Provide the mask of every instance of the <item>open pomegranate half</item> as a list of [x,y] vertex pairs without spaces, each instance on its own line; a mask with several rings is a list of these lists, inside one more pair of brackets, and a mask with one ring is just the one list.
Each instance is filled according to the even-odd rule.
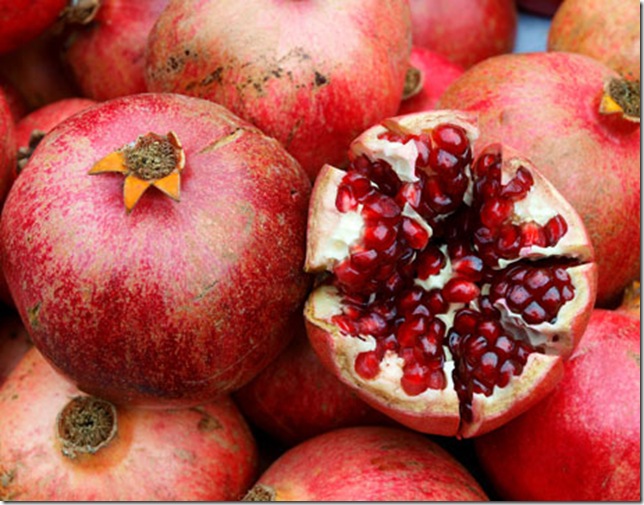
[[492,430],[532,406],[554,388],[563,373],[562,361],[570,355],[587,324],[596,294],[596,271],[591,244],[579,215],[528,160],[500,145],[490,145],[474,155],[472,145],[478,134],[475,117],[461,112],[444,110],[394,117],[366,131],[352,142],[347,170],[325,165],[315,182],[309,212],[306,270],[321,273],[305,307],[308,335],[322,362],[371,405],[412,429],[434,434],[470,437]]

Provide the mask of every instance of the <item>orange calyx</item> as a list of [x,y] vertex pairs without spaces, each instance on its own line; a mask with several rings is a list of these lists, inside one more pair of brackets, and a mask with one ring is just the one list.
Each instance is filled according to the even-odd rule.
[[599,113],[607,115],[618,114],[626,120],[635,123],[640,123],[640,82],[614,78],[610,80],[605,84],[603,93],[600,100]]
[[126,175],[123,187],[124,203],[129,214],[147,189],[152,185],[175,201],[180,201],[180,175],[185,165],[185,154],[179,140],[174,132],[169,132],[165,137],[151,132],[139,137],[135,142],[107,155],[94,164],[88,173],[92,175],[104,173],[120,173]]

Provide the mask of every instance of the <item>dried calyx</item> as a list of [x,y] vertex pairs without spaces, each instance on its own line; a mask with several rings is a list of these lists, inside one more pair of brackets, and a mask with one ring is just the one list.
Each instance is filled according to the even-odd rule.
[[632,122],[640,123],[640,110],[641,93],[639,80],[630,80],[614,78],[608,81],[605,85],[600,104],[600,113],[605,114],[618,114],[625,119]]
[[570,355],[594,300],[595,269],[589,240],[577,214],[527,160],[494,144],[474,158],[471,145],[479,134],[471,117],[453,111],[438,111],[390,119],[362,134],[352,145],[350,166],[346,172],[326,165],[316,182],[311,202],[306,268],[320,273],[319,284],[308,300],[306,311],[312,345],[345,383],[353,385],[365,400],[407,425],[430,433],[471,436],[496,427],[544,394],[559,379],[560,357]]
[[89,396],[78,396],[69,401],[60,412],[56,420],[57,435],[62,447],[62,453],[69,458],[76,458],[83,454],[94,454],[109,443],[115,436],[117,432],[117,411],[113,404],[104,400]]

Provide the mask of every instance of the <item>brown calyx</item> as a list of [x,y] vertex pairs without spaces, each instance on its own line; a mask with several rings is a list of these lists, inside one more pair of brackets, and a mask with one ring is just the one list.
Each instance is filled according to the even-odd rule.
[[640,80],[630,80],[619,78],[613,78],[606,83],[600,106],[600,112],[603,114],[612,114],[616,113],[621,114],[626,120],[638,123],[640,122],[640,103],[641,97],[640,84]]
[[133,146],[128,146],[123,149],[124,161],[126,169],[141,179],[147,181],[160,179],[168,175],[179,166],[180,160],[180,148],[172,135],[164,136],[153,133],[148,134],[140,137]]
[[261,484],[257,484],[251,488],[243,498],[242,501],[276,501],[276,492],[272,487]]
[[19,148],[17,154],[17,174],[21,173],[34,151],[45,135],[45,132],[41,130],[36,129],[31,132],[29,140],[28,145]]
[[77,396],[69,401],[57,416],[56,425],[58,438],[62,445],[62,453],[73,460],[81,454],[93,454],[108,444],[115,436],[117,432],[117,411],[113,404],[104,400],[89,396]]
[[412,66],[410,66],[407,70],[404,84],[402,100],[408,99],[418,94],[422,90],[423,84],[423,77],[422,72],[418,69]]

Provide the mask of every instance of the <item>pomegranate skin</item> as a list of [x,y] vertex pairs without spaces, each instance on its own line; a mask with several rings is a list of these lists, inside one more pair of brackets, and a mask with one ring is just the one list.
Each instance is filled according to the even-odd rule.
[[576,353],[567,363],[564,378],[552,394],[528,412],[499,429],[475,440],[476,451],[483,467],[501,498],[523,501],[640,501],[640,321],[619,312],[596,309]]
[[317,435],[339,428],[351,426],[393,424],[392,420],[367,405],[323,366],[307,340],[303,321],[299,321],[295,336],[287,348],[248,384],[235,393],[234,398],[240,409],[247,419],[267,433],[287,446],[291,446]]
[[256,479],[257,447],[249,429],[233,402],[226,397],[197,408],[162,411],[116,407],[117,429],[115,437],[94,453],[77,453],[75,457],[64,454],[62,441],[57,435],[57,416],[70,399],[81,396],[81,392],[56,373],[36,350],[32,349],[23,359],[0,390],[0,409],[3,421],[0,427],[0,474],[2,478],[0,497],[4,500],[49,501],[193,501],[238,500]]
[[623,76],[630,79],[640,79],[640,3],[636,0],[565,0],[553,18],[548,37],[547,47],[549,51],[563,51],[583,54],[599,60]]
[[79,27],[73,30],[69,37],[64,56],[83,95],[99,101],[147,91],[144,78],[145,50],[148,35],[157,18],[169,0],[147,0],[143,2],[134,2],[122,0],[103,0],[96,16],[89,25]]
[[38,36],[54,23],[59,14],[67,4],[67,0],[40,0],[36,2],[29,0],[1,0],[0,5],[0,53],[4,53],[15,49]]
[[352,139],[365,128],[396,112],[401,99],[411,46],[409,10],[407,2],[399,0],[330,0],[325,2],[272,0],[221,1],[173,0],[158,19],[149,37],[146,70],[146,80],[150,91],[175,92],[205,98],[221,104],[281,142],[313,179],[324,163],[346,164],[346,151]]
[[[306,220],[310,183],[300,166],[277,142],[215,103],[173,94],[139,94],[104,102],[63,121],[42,140],[7,201],[0,226],[3,268],[17,308],[38,349],[85,392],[119,403],[155,405],[195,405],[245,385],[287,345],[284,329],[299,312],[310,281],[303,272]],[[186,152],[186,165],[182,175],[181,202],[176,202],[152,187],[128,215],[123,202],[123,177],[119,174],[88,175],[95,162],[148,132],[176,132]]]
[[410,0],[412,19],[412,39],[414,45],[426,48],[443,55],[453,62],[463,67],[468,68],[487,58],[512,51],[515,43],[518,20],[517,8],[514,0]]
[[265,471],[247,497],[286,501],[487,501],[487,496],[469,472],[448,453],[434,442],[418,433],[391,427],[355,427],[341,429],[326,433],[302,443],[286,452]]
[[438,107],[459,107],[479,114],[479,123],[482,134],[478,145],[498,139],[524,153],[576,209],[582,218],[594,245],[599,272],[597,302],[601,306],[610,306],[616,302],[625,286],[639,274],[640,247],[640,124],[600,115],[598,111],[604,82],[618,75],[598,61],[579,54],[551,52],[541,53],[504,55],[489,59],[466,72],[449,87],[439,100]]

